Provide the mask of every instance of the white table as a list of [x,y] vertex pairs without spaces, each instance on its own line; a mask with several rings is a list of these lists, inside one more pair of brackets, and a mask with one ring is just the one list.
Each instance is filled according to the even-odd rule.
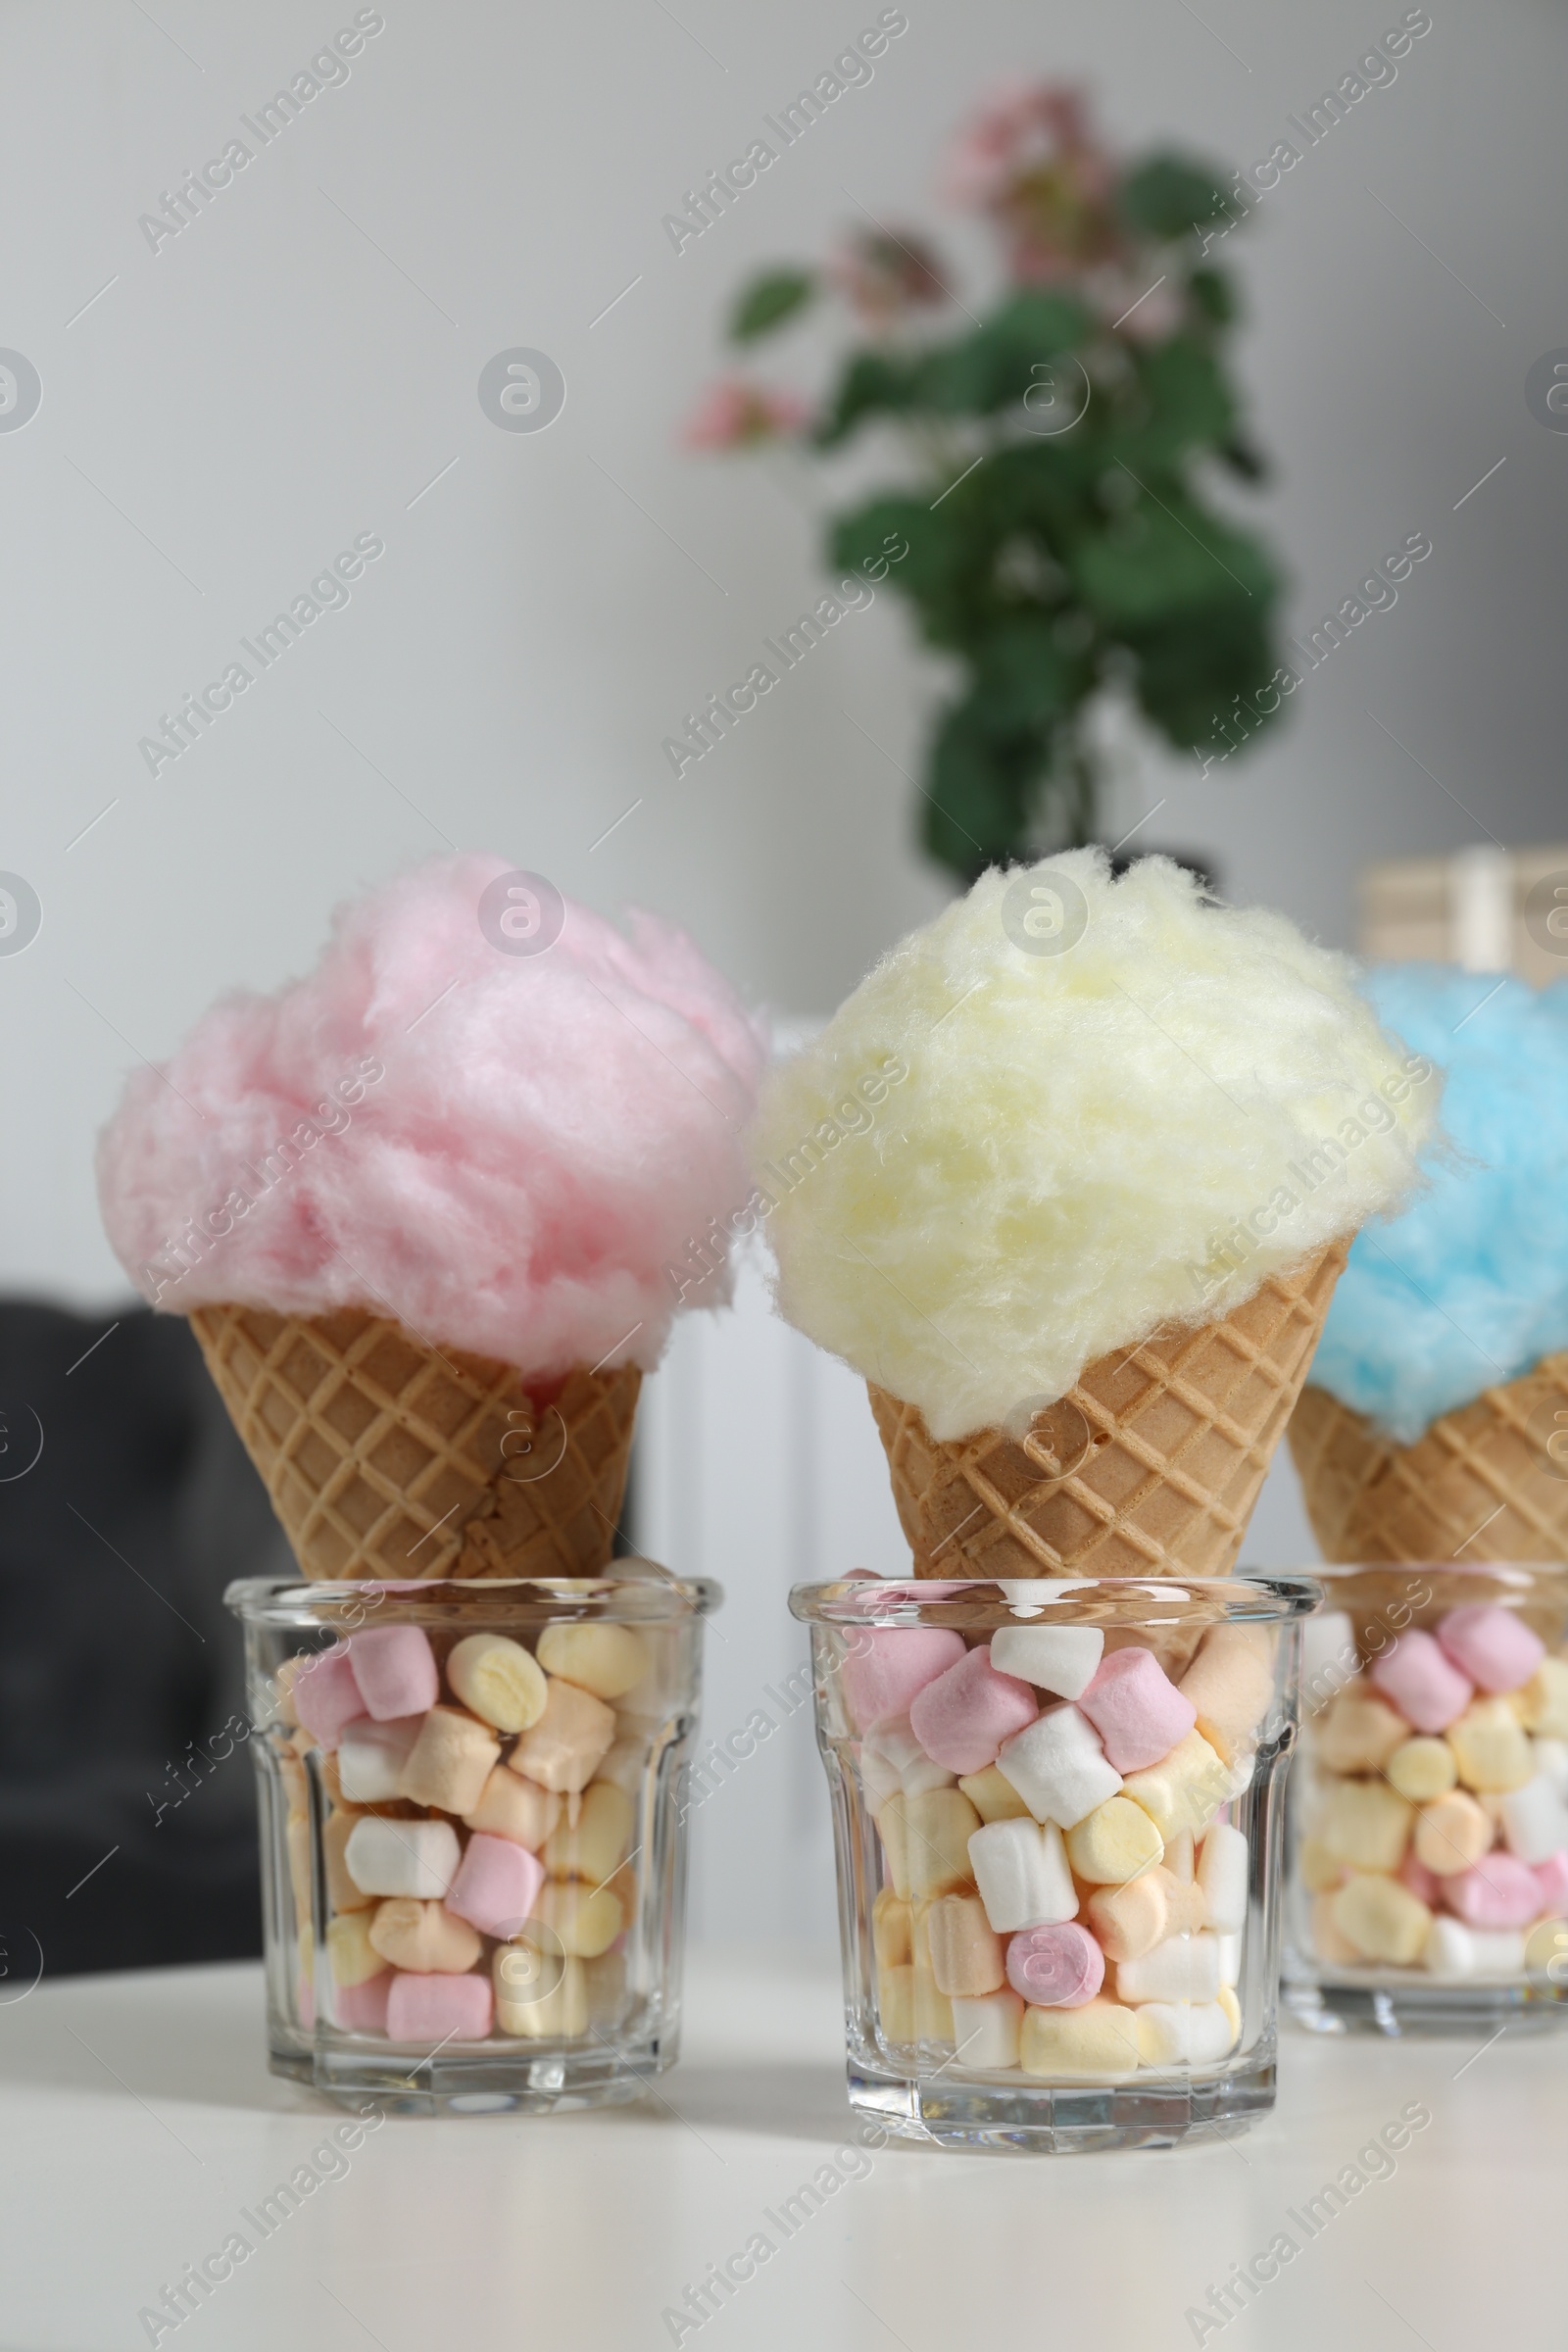
[[[705,2272],[767,2230],[779,2249],[687,2343],[740,2352],[977,2352],[990,2341],[1152,2352],[1199,2340],[1186,2310],[1293,2223],[1289,2218],[1409,2103],[1430,2109],[1432,2123],[1236,2317],[1201,2339],[1273,2352],[1467,2352],[1499,2336],[1545,2348],[1568,2341],[1568,2277],[1559,2248],[1568,2146],[1568,2039],[1505,2034],[1495,2043],[1320,2041],[1289,2028],[1279,2110],[1233,2144],[1077,2158],[967,2157],[891,2143],[783,2240],[765,2220],[846,2138],[837,1980],[822,1965],[695,1954],[689,1971],[686,2056],[656,2096],[631,2109],[548,2119],[389,2120],[172,2334],[182,2350],[459,2352],[486,2340],[514,2352],[642,2352],[676,2340],[662,2316]],[[343,2119],[265,2072],[259,1969],[231,1966],[70,1981],[0,2007],[0,2344],[6,2352],[125,2352],[150,2340],[137,2312],[207,2254]]]

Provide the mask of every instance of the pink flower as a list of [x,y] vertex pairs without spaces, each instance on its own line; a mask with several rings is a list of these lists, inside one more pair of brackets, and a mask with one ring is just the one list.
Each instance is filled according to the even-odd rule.
[[948,192],[959,203],[991,213],[1006,241],[1011,274],[1022,283],[1059,281],[1118,256],[1124,239],[1112,203],[1117,175],[1115,161],[1095,136],[1083,93],[1050,81],[1004,86],[981,107],[951,148],[945,177]]
[[890,327],[908,310],[939,305],[950,298],[932,246],[912,230],[896,234],[879,230],[859,232],[850,239],[830,269],[835,285],[866,323],[877,330]]
[[729,450],[799,434],[809,420],[809,406],[796,394],[768,390],[737,377],[723,379],[709,388],[681,432],[685,447],[702,451]]

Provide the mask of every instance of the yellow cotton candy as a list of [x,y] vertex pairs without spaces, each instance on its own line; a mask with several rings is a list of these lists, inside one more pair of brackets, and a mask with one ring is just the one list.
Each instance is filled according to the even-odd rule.
[[[1428,1063],[1416,1073],[1354,990],[1346,961],[1311,945],[1281,915],[1205,905],[1195,878],[1163,858],[1145,858],[1114,883],[1102,852],[1077,850],[1022,872],[997,871],[885,956],[815,1040],[766,1083],[751,1149],[786,1317],[863,1375],[917,1406],[940,1441],[1004,1423],[1021,1431],[1040,1402],[1061,1396],[1092,1359],[1132,1346],[1165,1322],[1208,1322],[1249,1298],[1263,1280],[1394,1204],[1410,1185],[1440,1089]],[[1298,1172],[1314,1153],[1332,1182]]]

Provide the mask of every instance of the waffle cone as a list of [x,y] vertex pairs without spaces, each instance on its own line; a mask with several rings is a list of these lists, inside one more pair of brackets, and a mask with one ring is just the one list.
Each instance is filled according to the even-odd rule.
[[1166,1327],[1128,1353],[1111,1353],[1089,1365],[1066,1396],[1038,1415],[1023,1440],[995,1428],[951,1444],[933,1440],[918,1409],[870,1384],[871,1404],[888,1457],[896,1503],[920,1577],[1225,1575],[1232,1568],[1273,1453],[1300,1390],[1348,1245],[1342,1241],[1286,1274],[1272,1276],[1233,1313],[1200,1328]]
[[1568,1560],[1568,1461],[1554,1466],[1546,1442],[1568,1427],[1568,1351],[1544,1356],[1527,1375],[1485,1392],[1466,1405],[1434,1421],[1415,1444],[1401,1446],[1318,1386],[1304,1387],[1291,1422],[1290,1442],[1313,1531],[1328,1561],[1400,1564]]
[[198,1308],[190,1318],[210,1372],[260,1473],[304,1575],[316,1581],[579,1576],[597,1573],[610,1559],[624,1491],[641,1374],[635,1366],[569,1373],[551,1404],[534,1409],[518,1370],[494,1359],[431,1347],[399,1323],[353,1307],[310,1318],[231,1304]]

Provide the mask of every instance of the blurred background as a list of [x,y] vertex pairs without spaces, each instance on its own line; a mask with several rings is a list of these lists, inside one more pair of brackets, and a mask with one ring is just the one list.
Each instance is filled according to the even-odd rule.
[[[1194,156],[1230,195],[1222,264],[1241,307],[1222,367],[1267,478],[1211,468],[1204,501],[1257,546],[1279,592],[1269,627],[1303,683],[1245,754],[1207,764],[1114,706],[1098,716],[1096,839],[1176,850],[1332,943],[1500,967],[1544,953],[1525,911],[1568,826],[1562,780],[1563,429],[1548,394],[1567,334],[1555,246],[1568,173],[1558,133],[1568,25],[1548,0],[1502,0],[1482,16],[1242,0],[881,11],[625,0],[575,13],[394,3],[364,10],[14,2],[0,19],[0,172],[17,220],[0,318],[0,501],[10,752],[0,859],[0,1044],[10,1134],[0,1173],[0,1929],[62,1972],[257,1949],[248,1766],[179,1770],[241,1703],[226,1581],[286,1563],[260,1494],[178,1324],[137,1311],[99,1229],[92,1142],[130,1068],[162,1057],[222,988],[274,986],[312,961],[337,900],[431,852],[491,846],[607,912],[634,900],[671,915],[787,1036],[823,1017],[883,949],[957,886],[922,845],[935,717],[962,683],[958,656],[923,647],[890,579],[701,760],[664,748],[822,594],[828,518],[912,471],[876,434],[825,459],[783,431],[740,455],[708,451],[737,294],[762,271],[929,238],[960,299],[942,335],[994,315],[1006,283],[996,218],[944,194],[944,156],[1001,80],[1082,89],[1108,152]],[[904,1558],[862,1389],[769,1318],[760,1269],[744,1265],[732,1315],[691,1318],[647,1397],[633,1488],[637,1542],[676,1570],[719,1576],[731,1597],[711,1633],[706,1734],[738,1728],[806,1655],[783,1602],[790,1581]],[[802,1706],[695,1818],[697,1935],[830,1943],[827,1807]],[[817,405],[866,318],[812,306],[743,362],[759,384]],[[242,651],[353,543],[379,542],[349,593],[261,662]],[[1290,1467],[1281,1458],[1254,1525],[1250,1558],[1277,1566],[1312,1556]],[[1431,553],[1314,661],[1314,633],[1395,550],[1424,538]],[[254,682],[207,726],[181,707],[239,659]],[[708,178],[761,138],[775,160],[724,203]],[[779,115],[826,79],[841,83],[786,142]],[[864,25],[886,34],[853,74],[832,68]],[[189,182],[238,138],[245,168]]]

